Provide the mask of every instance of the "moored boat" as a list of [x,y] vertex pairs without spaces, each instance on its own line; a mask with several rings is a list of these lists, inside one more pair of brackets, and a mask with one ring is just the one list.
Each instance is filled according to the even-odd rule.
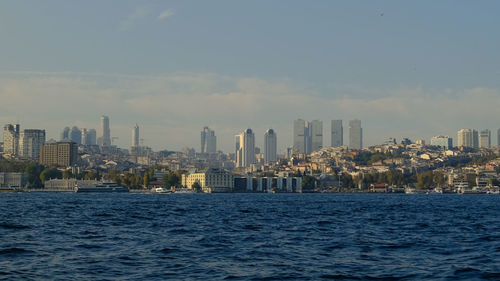
[[76,185],[75,189],[77,193],[78,192],[128,192],[130,191],[126,188],[116,183],[112,182],[103,182],[93,186],[82,186]]

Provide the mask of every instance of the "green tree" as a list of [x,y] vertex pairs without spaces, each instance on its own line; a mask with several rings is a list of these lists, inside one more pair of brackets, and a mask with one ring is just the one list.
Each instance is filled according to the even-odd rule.
[[51,179],[61,179],[62,177],[62,173],[58,170],[54,168],[46,168],[41,172],[40,177],[42,184],[45,184],[45,181]]
[[163,181],[165,186],[167,187],[178,186],[180,182],[180,176],[173,172],[169,172],[169,173],[163,176]]
[[197,181],[193,183],[192,188],[193,189],[197,191],[197,192],[201,192],[202,188],[199,182]]
[[426,171],[422,173],[420,173],[417,177],[417,188],[422,189],[427,189],[432,186],[433,186],[434,182],[434,178],[433,171]]
[[307,175],[306,175],[302,177],[302,186],[303,190],[312,190],[316,187],[317,181],[315,177]]

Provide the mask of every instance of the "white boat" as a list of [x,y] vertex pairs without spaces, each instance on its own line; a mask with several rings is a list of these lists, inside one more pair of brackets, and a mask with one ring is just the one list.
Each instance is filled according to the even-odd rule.
[[158,187],[154,189],[154,193],[172,193],[172,191],[171,190],[164,187]]
[[176,193],[180,193],[191,194],[196,193],[196,191],[192,189],[186,188],[174,188],[172,192]]
[[129,192],[128,188],[123,187],[116,183],[112,182],[103,182],[93,186],[79,186],[78,183],[75,187],[76,192]]

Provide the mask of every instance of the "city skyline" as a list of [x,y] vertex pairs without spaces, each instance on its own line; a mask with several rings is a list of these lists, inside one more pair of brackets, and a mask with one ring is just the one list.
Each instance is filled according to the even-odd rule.
[[[263,147],[261,134],[271,127],[279,133],[278,151],[284,152],[292,135],[289,122],[298,118],[328,121],[337,118],[363,120],[364,147],[381,143],[388,137],[430,140],[435,135],[456,136],[456,130],[466,127],[489,128],[496,133],[499,126],[497,110],[500,106],[499,58],[497,54],[500,39],[494,36],[500,20],[494,12],[500,8],[499,2],[485,2],[480,5],[465,1],[458,5],[450,5],[446,2],[421,1],[413,3],[378,1],[360,4],[349,1],[320,1],[308,4],[306,13],[302,2],[259,1],[245,2],[212,1],[208,3],[125,1],[120,5],[90,1],[61,4],[50,0],[43,3],[32,1],[4,1],[0,10],[2,45],[0,49],[0,110],[0,122],[4,124],[22,124],[26,128],[45,128],[48,138],[59,139],[60,130],[70,124],[82,128],[99,128],[98,116],[105,114],[112,120],[110,125],[115,144],[121,147],[130,147],[130,128],[139,121],[145,145],[156,149],[181,150],[184,146],[198,148],[200,127],[208,125],[219,134],[218,149],[232,152],[233,141],[231,136],[249,126],[257,133],[256,146]],[[69,41],[65,34],[76,34]],[[326,136],[322,145],[331,143]]]

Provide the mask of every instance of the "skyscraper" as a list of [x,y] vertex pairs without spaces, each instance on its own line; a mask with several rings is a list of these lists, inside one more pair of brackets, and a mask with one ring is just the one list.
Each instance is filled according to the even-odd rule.
[[[457,136],[457,146],[468,147],[474,148],[474,137],[473,130],[469,129],[462,129],[458,131]],[[476,130],[476,134],[477,136],[477,132]]]
[[95,129],[89,129],[87,132],[87,134],[85,140],[85,144],[88,145],[96,145],[97,143],[96,138],[97,140],[97,134]]
[[273,129],[268,129],[265,134],[264,137],[264,162],[267,163],[273,162],[277,161],[277,136]]
[[132,138],[131,147],[139,147],[139,127],[137,124],[133,127],[132,132]]
[[323,147],[323,130],[322,121],[316,120],[314,120],[309,123],[309,130],[310,144],[311,144],[310,148],[308,152],[309,153],[319,150]]
[[302,119],[298,119],[294,121],[293,132],[293,151],[302,154],[307,153],[307,147],[306,149],[307,139],[308,135],[309,135],[308,131],[307,122]]
[[201,153],[215,153],[216,151],[216,137],[214,131],[209,128],[210,127],[205,126],[201,132]]
[[491,146],[491,132],[489,129],[485,129],[480,131],[479,140],[479,147],[482,148],[490,148]]
[[40,151],[41,147],[45,144],[45,130],[30,129],[26,129],[21,132],[19,140],[19,153],[22,157],[33,160],[38,161],[40,160]]
[[61,133],[60,139],[61,141],[64,140],[69,140],[70,138],[70,129],[69,127],[65,127]]
[[6,155],[7,154],[14,156],[17,156],[19,153],[19,145],[20,129],[20,125],[18,124],[14,125],[10,124],[4,125],[3,140],[4,140],[3,151]]
[[251,129],[247,129],[247,130],[237,135],[236,136],[236,152],[235,150],[236,158],[236,167],[249,167],[250,165],[255,163],[255,136]]
[[109,124],[109,120],[108,116],[104,116],[103,114],[100,119],[101,123],[100,132],[100,141],[99,145],[102,146],[110,146],[111,144],[110,128]]
[[500,147],[500,129],[498,129],[497,134],[497,146]]
[[331,145],[332,147],[336,147],[343,146],[343,131],[342,120],[332,120],[331,123]]
[[361,122],[359,119],[349,120],[349,148],[352,149],[362,149],[362,133]]
[[69,136],[71,141],[76,143],[77,145],[81,145],[82,143],[82,132],[78,127],[74,126],[71,130]]

